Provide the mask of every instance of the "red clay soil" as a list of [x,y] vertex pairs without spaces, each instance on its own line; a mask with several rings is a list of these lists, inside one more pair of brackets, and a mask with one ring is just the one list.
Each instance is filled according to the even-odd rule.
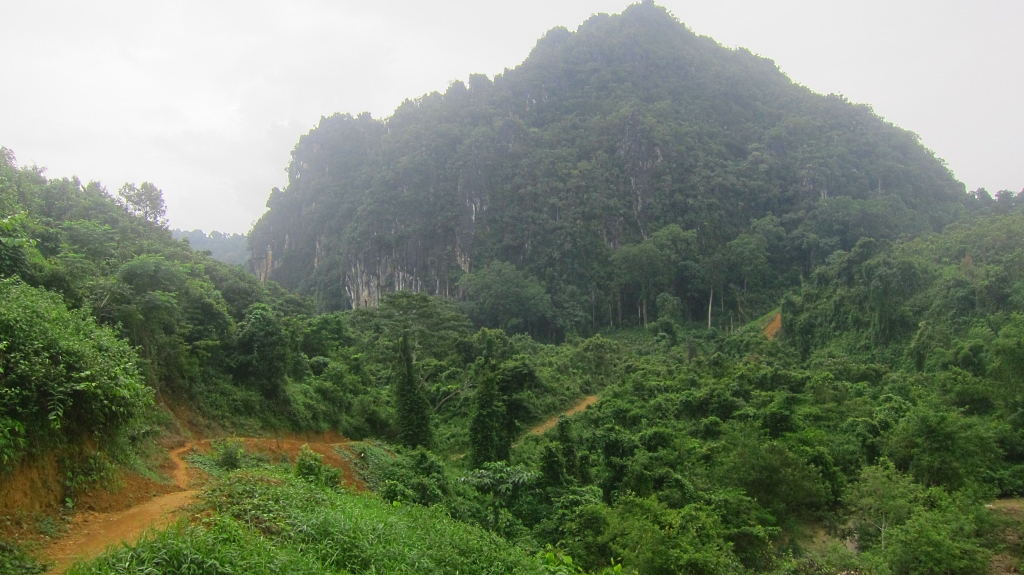
[[[176,484],[161,483],[149,478],[133,472],[122,472],[116,482],[117,487],[112,489],[108,488],[98,488],[81,495],[75,499],[75,509],[86,512],[109,513],[122,511],[143,503],[155,497],[181,491],[180,487]],[[170,466],[162,466],[162,471],[170,475],[170,469],[163,469]]]
[[52,452],[41,456],[24,458],[9,472],[0,477],[0,515],[4,516],[29,515],[46,512],[61,505],[64,491],[63,479],[58,462],[58,453]]
[[782,328],[782,318],[781,313],[777,313],[768,324],[765,328],[764,331],[765,336],[770,340],[775,339]]
[[560,414],[553,416],[544,422],[532,428],[527,432],[530,434],[542,434],[556,426],[560,417],[563,415],[570,417],[575,414],[585,410],[599,399],[597,395],[591,395],[585,397],[578,403],[568,410]]

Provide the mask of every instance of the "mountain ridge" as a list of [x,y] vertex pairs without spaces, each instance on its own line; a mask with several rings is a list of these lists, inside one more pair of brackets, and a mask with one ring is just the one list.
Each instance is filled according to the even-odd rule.
[[711,290],[725,296],[721,305],[742,314],[748,274],[705,272],[727,258],[726,245],[771,217],[785,239],[765,249],[788,253],[785,261],[769,261],[772,276],[754,307],[771,305],[785,286],[791,286],[835,249],[848,249],[862,236],[886,239],[938,230],[954,218],[967,194],[947,168],[911,134],[837,95],[821,96],[789,80],[772,61],[695,34],[663,8],[648,2],[629,7],[620,15],[591,17],[574,32],[555,27],[540,39],[524,63],[491,79],[479,73],[452,83],[444,94],[434,93],[403,103],[389,119],[375,120],[367,114],[327,116],[295,146],[286,189],[272,192],[267,211],[250,232],[251,267],[260,277],[315,296],[323,310],[373,306],[385,292],[407,289],[458,299],[471,297],[459,284],[462,277],[495,262],[508,262],[540,284],[553,301],[547,332],[592,331],[594,325],[623,323],[622,306],[652,299],[639,282],[621,278],[612,258],[621,246],[642,243],[672,224],[693,235],[690,270],[656,288],[679,298],[691,320],[701,316]]

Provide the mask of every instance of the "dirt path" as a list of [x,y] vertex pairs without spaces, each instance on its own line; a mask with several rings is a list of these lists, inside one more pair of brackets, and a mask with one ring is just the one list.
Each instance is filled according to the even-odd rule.
[[193,447],[191,443],[169,452],[173,465],[171,476],[180,490],[153,498],[146,502],[123,511],[112,513],[81,512],[76,514],[66,535],[50,544],[42,554],[53,564],[48,574],[62,574],[76,561],[96,557],[108,547],[126,541],[134,541],[147,529],[164,527],[176,519],[180,511],[195,499],[197,491],[188,489],[191,477],[187,465],[181,457]]
[[782,326],[782,319],[781,312],[776,314],[766,326],[764,330],[765,336],[770,340],[775,339],[780,331]]
[[585,397],[578,403],[568,410],[563,413],[555,415],[544,422],[532,428],[527,432],[530,434],[542,434],[556,426],[560,417],[563,415],[571,417],[573,415],[586,409],[593,404],[599,399],[597,395],[591,395]]
[[990,566],[990,572],[994,575],[1014,574],[1020,573],[1021,561],[1011,550],[1019,549],[1022,539],[1022,526],[1024,526],[1024,499],[1018,498],[996,500],[985,507],[996,513],[1012,520],[1016,524],[1007,526],[1001,537],[1007,549],[1000,553],[993,555]]
[[[192,448],[204,452],[211,450],[211,440],[201,440],[170,451],[171,467],[167,470],[177,488],[174,492],[158,496],[124,510],[110,513],[100,513],[85,511],[76,513],[66,535],[52,542],[42,553],[44,560],[52,565],[47,575],[62,575],[74,562],[93,558],[101,554],[110,546],[126,542],[135,542],[146,530],[166,527],[179,517],[184,508],[195,500],[198,490],[191,489],[192,473],[183,458]],[[342,469],[345,483],[357,491],[364,491],[367,487],[358,477],[350,462],[341,457],[334,448],[348,443],[347,439],[337,435],[318,437],[332,443],[280,438],[239,438],[247,452],[261,452],[276,460],[286,457],[293,462],[303,444],[322,455],[326,464]]]

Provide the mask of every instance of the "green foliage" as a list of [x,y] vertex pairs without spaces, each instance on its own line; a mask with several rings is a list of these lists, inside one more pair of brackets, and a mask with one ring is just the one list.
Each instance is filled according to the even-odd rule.
[[903,523],[893,528],[889,544],[878,553],[877,557],[884,559],[889,571],[895,575],[922,575],[942,573],[984,574],[989,572],[991,553],[982,546],[978,538],[978,527],[973,516],[951,501],[940,501],[933,509],[921,509]]
[[550,297],[536,280],[507,263],[496,261],[479,270],[465,275],[456,284],[466,291],[465,312],[477,325],[501,329],[508,333],[527,333],[542,337],[546,335],[544,329],[553,319],[553,310]]
[[26,236],[23,227],[25,220],[25,212],[0,219],[0,278],[22,273],[27,270],[27,262],[23,248],[27,246],[32,247],[35,242]]
[[890,432],[884,451],[897,465],[908,472],[924,485],[933,486],[943,486],[955,490],[980,481],[993,471],[1001,455],[992,432],[983,422],[949,411],[920,408],[910,412]]
[[241,441],[229,439],[212,442],[213,456],[214,460],[219,468],[226,471],[232,471],[241,468],[243,464],[244,446]]
[[52,447],[89,433],[108,442],[124,433],[132,420],[141,416],[152,403],[152,392],[144,386],[136,367],[138,358],[132,349],[109,329],[98,325],[85,312],[68,310],[58,295],[25,284],[15,279],[0,280],[0,434],[0,457],[4,466],[12,464],[28,448]]
[[664,574],[686,573],[717,574],[735,573],[742,570],[742,566],[730,550],[730,545],[721,538],[722,526],[714,511],[700,505],[690,505],[680,509],[670,509],[650,499],[624,498],[614,508],[607,533],[612,551],[626,565],[631,566],[641,573]]
[[295,464],[295,475],[300,478],[309,482],[326,487],[338,487],[341,477],[341,471],[323,463],[323,456],[311,450],[308,445],[303,445],[298,453]]
[[150,223],[162,226],[166,226],[166,209],[161,191],[153,183],[144,182],[139,186],[130,183],[123,185],[117,192],[118,201],[128,213]]
[[858,544],[863,549],[868,549],[875,543],[884,550],[886,546],[886,537],[894,527],[901,525],[909,519],[913,513],[921,507],[925,492],[924,488],[896,470],[891,461],[883,458],[877,466],[870,466],[862,469],[859,479],[851,487],[843,499],[855,522]]
[[508,437],[505,431],[503,423],[504,417],[504,406],[500,400],[496,378],[493,374],[484,374],[483,378],[478,384],[476,394],[474,414],[470,424],[471,459],[473,466],[478,467],[488,462],[507,460],[512,442],[512,438]]
[[206,509],[217,514],[213,518],[193,524],[180,523],[169,530],[144,537],[136,546],[112,550],[105,556],[69,571],[74,575],[117,573],[184,572],[191,569],[253,573],[414,573],[527,574],[544,572],[539,561],[511,544],[481,530],[452,520],[442,511],[412,505],[396,507],[378,499],[332,490],[284,475],[268,475],[240,472],[218,481],[203,497]]
[[278,398],[281,394],[288,366],[288,353],[290,345],[279,315],[266,304],[258,303],[247,309],[245,319],[239,327],[238,342],[238,366],[240,377],[252,385],[267,398]]
[[474,374],[478,378],[474,411],[469,427],[472,465],[478,467],[487,462],[508,460],[512,443],[519,434],[521,425],[534,418],[532,391],[538,388],[538,378],[532,366],[520,358],[510,359],[496,365],[485,356],[474,364]]
[[398,354],[400,358],[400,370],[395,387],[399,433],[399,438],[406,447],[430,446],[432,439],[429,404],[414,370],[413,355],[407,336],[403,336],[398,343]]
[[0,572],[11,575],[33,575],[43,573],[47,570],[46,566],[37,562],[18,547],[1,539],[0,541]]
[[387,501],[409,503],[427,506],[443,503],[453,494],[446,468],[442,460],[425,449],[420,448],[410,453],[389,457],[381,463],[375,471],[378,477],[383,478],[379,493]]

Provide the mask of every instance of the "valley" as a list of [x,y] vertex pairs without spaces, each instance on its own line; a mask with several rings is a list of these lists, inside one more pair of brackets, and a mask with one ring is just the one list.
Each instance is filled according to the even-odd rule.
[[645,0],[614,15],[595,15],[577,29],[551,28],[520,65],[409,99],[387,118],[339,113],[325,117],[294,145],[285,188],[271,191],[265,212],[247,235],[170,229],[163,193],[152,181],[116,187],[19,163],[14,151],[0,147],[0,574],[284,573],[637,574],[906,575],[1016,573],[1024,558],[1024,191],[968,189],[918,136],[838,94],[819,94],[791,80],[773,61],[696,34],[662,7]]

